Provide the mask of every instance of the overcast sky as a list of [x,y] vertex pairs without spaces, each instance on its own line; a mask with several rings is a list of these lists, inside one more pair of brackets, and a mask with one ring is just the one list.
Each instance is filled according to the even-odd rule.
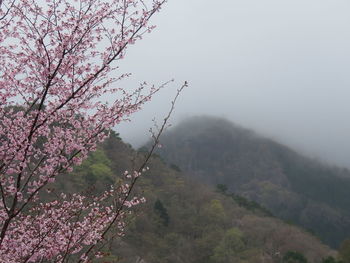
[[134,117],[132,122],[116,128],[125,140],[137,146],[149,137],[147,133],[153,117],[160,119],[166,113],[176,89],[187,79],[191,86],[182,94],[172,121],[174,124],[187,116],[202,114],[209,114],[227,118],[241,125],[255,130],[266,136],[274,138],[308,154],[350,168],[350,1],[346,0],[171,0],[153,21],[158,27],[154,32],[128,50],[127,56],[121,65],[122,70],[134,73],[130,84],[145,80],[151,83],[158,84],[175,77],[176,82],[161,92],[144,109]]

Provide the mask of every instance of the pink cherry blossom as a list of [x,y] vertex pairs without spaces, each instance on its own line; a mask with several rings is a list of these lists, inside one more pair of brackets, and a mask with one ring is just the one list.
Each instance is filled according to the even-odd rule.
[[[44,1],[30,0],[0,0],[0,262],[12,263],[27,262],[67,262],[69,257],[75,257],[76,262],[89,262],[94,256],[100,256],[96,245],[108,241],[107,232],[114,228],[115,235],[124,235],[126,210],[145,201],[142,197],[129,198],[131,190],[142,170],[125,174],[126,180],[131,181],[112,188],[97,197],[87,197],[79,194],[67,195],[63,194],[54,200],[46,203],[40,199],[40,193],[62,173],[71,172],[73,166],[81,164],[89,152],[96,149],[96,145],[107,137],[110,129],[140,109],[162,86],[157,88],[143,83],[131,93],[115,84],[131,75],[118,72],[117,62],[125,57],[128,46],[136,43],[144,34],[153,30],[154,26],[149,24],[149,20],[164,4],[165,0],[48,0]],[[103,98],[115,98],[107,103]]]

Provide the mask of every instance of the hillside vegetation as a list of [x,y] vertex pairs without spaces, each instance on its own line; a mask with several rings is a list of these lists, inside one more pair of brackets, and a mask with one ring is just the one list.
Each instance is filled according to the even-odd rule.
[[[142,176],[134,192],[146,196],[147,202],[136,209],[134,215],[130,217],[125,237],[117,240],[110,247],[105,249],[105,258],[100,262],[112,262],[133,263],[137,262],[156,263],[234,263],[289,262],[293,261],[282,261],[284,257],[299,256],[310,262],[320,262],[325,258],[336,253],[320,242],[317,238],[298,227],[284,222],[271,216],[270,212],[259,205],[231,192],[223,186],[216,188],[205,185],[201,181],[189,178],[179,171],[179,167],[166,165],[160,157],[154,157],[149,165],[150,170]],[[137,152],[113,135],[79,167],[75,168],[74,175],[63,176],[58,183],[59,191],[63,190],[67,192],[85,189],[92,186],[94,191],[99,191],[109,184],[119,180],[119,176],[125,170],[137,166],[144,156],[144,152]]]

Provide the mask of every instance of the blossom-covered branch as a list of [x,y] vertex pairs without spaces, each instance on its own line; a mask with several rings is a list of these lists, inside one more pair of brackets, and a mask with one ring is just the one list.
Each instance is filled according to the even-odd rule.
[[[44,1],[28,0],[2,0],[0,4],[0,196],[0,262],[37,262],[41,261],[66,262],[71,254],[84,254],[80,261],[88,261],[91,249],[102,239],[111,225],[117,224],[121,232],[123,228],[123,206],[139,204],[140,200],[128,201],[133,184],[113,187],[91,202],[87,202],[88,198],[77,194],[69,198],[64,195],[58,200],[47,203],[40,202],[39,193],[60,174],[72,171],[72,167],[81,163],[96,146],[108,136],[108,131],[136,111],[156,92],[166,84],[156,87],[143,83],[134,91],[126,90],[117,86],[119,81],[129,76],[129,74],[116,75],[117,69],[116,62],[125,56],[127,47],[142,38],[144,34],[153,30],[154,26],[148,24],[151,17],[161,8],[165,1],[119,0],[48,0]],[[104,206],[100,203],[109,198],[119,201],[113,205]],[[85,247],[91,247],[87,251],[83,252]]]

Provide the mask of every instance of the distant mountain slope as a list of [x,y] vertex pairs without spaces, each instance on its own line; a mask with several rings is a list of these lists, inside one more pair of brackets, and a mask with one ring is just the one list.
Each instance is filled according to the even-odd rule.
[[[98,262],[133,263],[137,262],[158,263],[260,263],[281,262],[282,257],[290,251],[296,251],[306,257],[310,263],[319,263],[324,258],[335,253],[330,248],[320,242],[317,238],[300,228],[270,216],[268,212],[256,204],[236,195],[232,195],[222,187],[217,190],[204,184],[199,181],[188,178],[181,173],[176,166],[169,167],[160,158],[155,156],[149,164],[150,170],[139,178],[135,192],[146,197],[147,201],[144,205],[138,206],[135,211],[136,217],[131,216],[127,229],[126,236],[104,251],[107,257]],[[94,191],[99,191],[120,178],[118,176],[126,170],[132,170],[144,157],[144,153],[135,151],[112,134],[80,167],[75,168],[74,174],[64,176],[58,182],[59,191],[65,191],[72,192],[81,191],[92,185],[95,187]]]
[[159,152],[163,159],[170,164],[174,164],[178,166],[189,175],[211,184],[226,184],[229,189],[261,204],[271,210],[274,215],[302,226],[312,231],[324,241],[333,247],[337,247],[342,240],[350,237],[350,174],[348,170],[328,166],[301,155],[287,147],[271,140],[259,136],[253,132],[235,125],[225,120],[209,117],[194,117],[182,123],[165,134],[162,140],[163,147]]

